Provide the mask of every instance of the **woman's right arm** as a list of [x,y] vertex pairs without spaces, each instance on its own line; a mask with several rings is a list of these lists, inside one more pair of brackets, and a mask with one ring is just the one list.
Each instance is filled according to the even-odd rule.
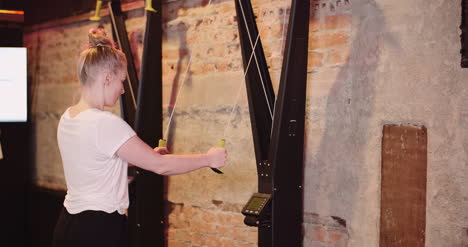
[[119,148],[116,154],[123,159],[132,164],[143,169],[162,175],[173,175],[185,173],[205,167],[219,168],[223,166],[226,159],[226,150],[223,148],[213,147],[205,154],[199,154],[177,155],[168,154],[162,155],[155,151],[137,136],[133,136]]

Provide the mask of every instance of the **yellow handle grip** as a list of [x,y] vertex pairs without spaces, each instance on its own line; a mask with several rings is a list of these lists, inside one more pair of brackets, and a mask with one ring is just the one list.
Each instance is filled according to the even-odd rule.
[[100,14],[101,9],[103,1],[102,0],[98,0],[96,3],[95,15],[94,16],[90,18],[90,20],[95,21],[99,21],[101,19]]
[[152,0],[146,0],[146,3],[145,10],[157,13],[157,10],[152,7]]
[[[225,140],[223,139],[219,139],[217,143],[217,147],[224,148],[225,146]],[[219,174],[223,174],[225,173],[221,170],[216,168],[211,168],[214,172]]]
[[[158,143],[158,147],[166,147],[167,143],[167,141],[163,139],[160,139]],[[217,146],[223,148],[224,148],[225,144],[225,140],[224,139],[220,139],[219,141],[218,139]],[[211,168],[214,172],[220,174],[225,174],[219,169],[215,168]]]
[[224,148],[225,146],[225,140],[223,139],[219,139],[217,143],[217,146],[221,148]]

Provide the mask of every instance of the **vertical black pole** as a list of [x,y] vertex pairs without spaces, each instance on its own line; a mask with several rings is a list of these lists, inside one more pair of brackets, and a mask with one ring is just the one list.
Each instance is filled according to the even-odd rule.
[[[272,167],[267,163],[272,124],[273,104],[274,106],[275,97],[260,37],[257,42],[258,32],[255,17],[250,0],[234,0],[236,9],[238,23],[239,35],[243,61],[244,71],[246,71],[246,85],[254,146],[255,151],[258,177],[258,191],[261,193],[272,194]],[[263,247],[271,247],[272,235],[271,226],[269,216],[266,221],[259,224],[258,235],[258,246]],[[266,210],[271,213],[271,207]],[[256,48],[253,54],[253,48]]]
[[[113,0],[108,3],[112,22],[113,32],[121,50],[125,53],[128,64],[127,84],[125,83],[125,93],[121,100],[121,109],[123,118],[134,128],[140,138],[149,145],[155,147],[158,139],[162,137],[162,82],[161,49],[162,43],[161,8],[161,0],[155,1],[154,6],[158,12],[148,11],[141,71],[141,82],[139,83],[125,25],[124,15],[121,9],[121,1]],[[135,178],[130,187],[129,228],[130,236],[130,246],[135,247],[161,247],[165,246],[164,191],[164,177],[137,168],[130,171]]]
[[304,129],[306,97],[308,40],[309,10],[310,1],[298,0],[292,0],[291,11],[280,84],[275,110],[269,160],[274,168],[273,175],[272,223],[273,233],[273,247],[282,247],[286,246],[297,247],[302,246],[303,238],[302,230],[303,216],[303,159]]
[[461,29],[461,34],[460,36],[461,40],[461,67],[464,68],[468,68],[468,0],[462,0],[462,13],[460,29]]
[[[245,78],[249,105],[254,143],[255,152],[257,161],[267,160],[268,156],[268,151],[270,140],[272,121],[272,114],[275,98],[274,92],[263,49],[261,40],[258,36],[258,31],[252,7],[250,0],[235,0],[235,4],[238,22],[239,35],[244,69],[247,73]],[[255,47],[255,54],[252,53],[253,47]]]
[[[140,138],[152,147],[156,147],[159,139],[162,138],[162,37],[161,0],[155,0],[152,7],[158,12],[146,11],[147,18],[141,72],[141,81],[138,90],[138,100],[135,125],[135,130]],[[165,239],[165,224],[164,211],[165,201],[164,188],[165,182],[164,177],[141,169],[137,169],[133,185],[135,198],[129,210],[130,236],[132,247],[161,247],[166,246]]]
[[111,18],[114,37],[117,41],[120,49],[123,51],[126,56],[127,62],[127,75],[126,82],[124,82],[124,88],[126,92],[120,99],[121,101],[121,110],[123,119],[130,125],[134,127],[135,117],[136,103],[138,83],[138,79],[134,63],[134,59],[131,50],[125,25],[125,21],[124,14],[121,8],[121,0],[113,0],[109,2],[110,17]]

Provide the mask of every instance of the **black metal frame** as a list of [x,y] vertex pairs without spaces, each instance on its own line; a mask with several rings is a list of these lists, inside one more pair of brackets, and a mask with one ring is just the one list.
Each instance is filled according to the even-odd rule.
[[[162,17],[161,4],[163,0],[155,0],[152,7],[158,10],[158,12],[146,11],[146,27],[141,71],[140,76],[140,84],[138,92],[138,100],[135,124],[135,129],[141,139],[152,147],[156,147],[158,140],[163,138],[162,129]],[[165,177],[139,168],[135,181],[135,197],[134,210],[129,215],[129,219],[132,223],[130,229],[132,242],[132,246],[145,247],[166,246],[165,230],[166,226],[165,211]],[[132,214],[135,220],[132,220]]]
[[460,50],[461,56],[461,67],[464,68],[468,68],[468,0],[462,0],[461,5],[462,3],[461,23],[460,27],[461,31],[461,36],[460,34],[461,42],[461,52]]
[[304,168],[303,164],[304,146],[304,133],[306,98],[309,19],[309,7],[310,1],[293,0],[291,6],[291,14],[289,22],[289,28],[287,37],[278,96],[275,107],[275,112],[269,157],[273,167],[273,199],[272,203],[273,247],[288,246],[302,246],[303,238],[302,230],[303,216],[303,179]]
[[[281,78],[273,121],[269,114],[268,106],[275,99],[260,39],[255,46],[255,40],[258,34],[253,11],[249,0],[235,0],[242,53],[246,78],[247,90],[253,138],[254,142],[258,175],[259,193],[267,193],[272,195],[271,207],[266,209],[265,215],[261,218],[253,220],[246,216],[246,222],[258,222],[259,232],[258,246],[266,247],[302,246],[303,238],[302,228],[303,218],[303,159],[304,129],[306,97],[309,11],[309,1],[292,0],[290,20],[283,61]],[[248,68],[247,65],[254,47],[255,47],[255,55]],[[260,78],[260,73],[263,78],[263,87]]]
[[[162,138],[162,35],[161,0],[154,1],[152,7],[158,10],[157,12],[147,11],[146,27],[140,81],[138,79],[125,25],[125,18],[121,8],[121,0],[113,0],[108,3],[114,36],[117,40],[121,49],[126,55],[128,67],[127,81],[124,85],[127,93],[121,97],[121,109],[123,118],[134,128],[140,138],[152,147],[156,147],[158,140]],[[130,241],[130,246],[147,247],[166,246],[165,229],[165,181],[164,177],[142,169],[134,167],[128,171],[135,178],[129,187],[130,195],[130,205],[128,210]]]
[[[275,100],[275,96],[263,49],[261,40],[258,36],[258,29],[256,25],[255,16],[250,1],[246,0],[234,0],[237,14],[239,37],[242,54],[244,71],[247,71],[245,77],[249,109],[256,161],[258,178],[258,192],[272,195],[272,167],[268,165],[268,158],[270,142],[270,138],[273,121],[269,109],[273,109]],[[246,222],[250,221],[255,222],[259,221],[258,238],[258,246],[263,247],[271,246],[272,239],[271,216],[271,203],[266,207],[267,215],[259,219],[252,219],[246,218]],[[264,79],[262,84],[260,76]],[[251,53],[255,47],[255,53]]]

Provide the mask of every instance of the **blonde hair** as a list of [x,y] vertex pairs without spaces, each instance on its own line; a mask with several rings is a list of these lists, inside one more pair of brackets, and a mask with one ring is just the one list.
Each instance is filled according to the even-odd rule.
[[98,28],[90,30],[88,34],[89,44],[87,48],[81,52],[77,62],[77,71],[79,80],[82,85],[86,85],[95,79],[94,76],[100,72],[108,72],[115,74],[122,70],[126,70],[127,61],[123,52],[114,47],[114,43],[111,39],[107,37],[107,34],[104,29]]

